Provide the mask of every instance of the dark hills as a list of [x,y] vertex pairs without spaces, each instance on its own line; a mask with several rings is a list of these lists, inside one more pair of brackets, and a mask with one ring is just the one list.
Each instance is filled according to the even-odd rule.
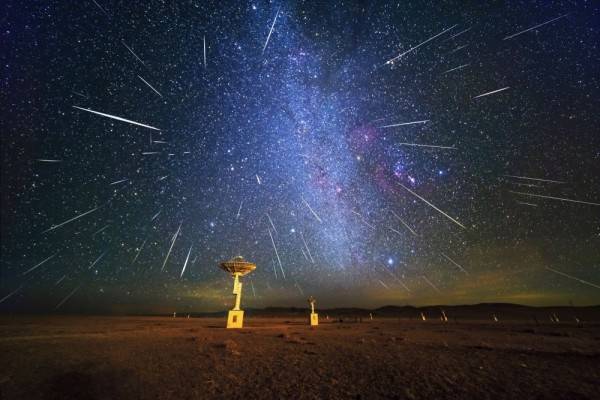
[[[579,307],[567,306],[557,306],[537,307],[508,303],[483,303],[470,305],[438,305],[418,307],[409,305],[401,306],[388,305],[373,309],[353,308],[346,308],[316,309],[322,319],[328,316],[332,319],[360,317],[367,319],[371,313],[374,318],[381,317],[387,318],[420,319],[422,312],[427,319],[440,319],[442,310],[450,320],[491,320],[494,315],[500,320],[522,320],[548,322],[555,316],[562,322],[575,322],[575,318],[581,321],[600,322],[600,305]],[[291,307],[267,307],[262,309],[245,309],[246,316],[269,317],[299,317],[306,316],[309,312],[309,308]],[[206,313],[189,313],[194,317],[225,316],[227,311]]]

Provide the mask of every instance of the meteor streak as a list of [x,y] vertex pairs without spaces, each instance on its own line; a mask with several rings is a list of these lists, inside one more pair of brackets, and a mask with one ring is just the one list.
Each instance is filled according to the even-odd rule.
[[137,75],[139,79],[143,82],[152,90],[161,97],[163,97],[160,92],[159,92],[148,82],[142,77],[139,75]]
[[439,293],[441,293],[439,289],[425,276],[423,276],[425,275],[421,276],[425,281],[426,282],[434,289]]
[[397,234],[400,236],[403,236],[402,233],[395,229],[391,227],[388,227],[388,229]]
[[448,55],[453,54],[459,51],[460,50],[465,48],[469,46],[470,45],[466,44],[461,46],[460,46],[454,49],[448,53]]
[[59,302],[55,308],[55,310],[59,308],[75,294],[75,292],[83,285],[80,285],[77,287],[72,291],[60,302]]
[[471,30],[473,28],[471,27],[468,28],[463,30],[451,36],[447,39],[444,41],[447,41],[455,38]]
[[88,99],[90,98],[82,93],[76,92],[77,91],[72,91],[73,94],[83,97],[87,99]]
[[92,236],[93,237],[107,229],[110,225],[111,224],[108,224],[106,225],[95,232],[94,233]]
[[45,233],[56,229],[76,220],[97,210],[100,207],[95,207],[95,208],[78,215],[64,222],[57,225],[53,225],[48,229],[41,233]]
[[240,216],[241,211],[242,209],[243,201],[241,201],[240,204],[236,217],[237,220]]
[[505,177],[516,178],[521,179],[538,181],[543,182],[563,184],[567,182],[561,181],[553,180],[538,178],[527,177],[523,176],[506,175],[502,175]]
[[501,92],[510,88],[511,87],[506,87],[499,89],[481,94],[474,97],[471,99],[475,99],[483,97],[494,94],[500,92]]
[[555,270],[549,267],[545,267],[545,269],[555,273],[566,277],[584,284],[591,286],[595,288],[600,289],[600,286],[590,282],[584,280],[565,273]]
[[531,184],[518,182],[510,181],[509,183],[519,186],[532,187],[543,187],[543,185]]
[[547,24],[549,24],[565,17],[570,14],[565,14],[550,20],[534,26],[526,29],[522,31],[516,33],[505,37],[503,40],[505,40],[513,38],[522,34],[538,28]]
[[278,232],[269,214],[267,213],[265,213],[269,221],[271,226],[276,234],[278,234]]
[[309,248],[302,232],[300,232],[301,238],[303,242],[309,256],[310,257],[310,261],[314,264],[314,260],[312,256],[311,252]]
[[276,280],[277,278],[277,273],[275,263],[273,259],[272,260],[272,264],[274,272],[275,278]]
[[155,130],[160,131],[160,129],[155,127],[144,124],[127,119],[113,115],[100,112],[89,109],[83,108],[77,106],[73,106],[74,108],[95,114],[102,116],[120,121],[147,128]]
[[98,3],[97,2],[96,0],[92,0],[95,5],[105,14],[109,17],[109,15],[103,7]]
[[410,292],[410,289],[403,283],[401,279],[400,279],[387,268],[384,266],[380,267],[387,273],[395,280],[405,289],[409,292]]
[[271,239],[272,244],[275,251],[276,256],[282,273],[283,278],[285,279],[285,275],[280,258],[278,252],[277,248],[274,241],[272,234],[269,228],[268,227],[268,232]]
[[62,160],[56,159],[37,159],[36,161],[40,162],[53,163],[58,163],[62,162]]
[[136,54],[123,40],[122,43],[129,51],[141,64],[145,66],[145,64]]
[[182,271],[181,272],[180,277],[181,279],[185,271],[192,249],[193,245],[191,245],[189,250],[184,263]]
[[162,271],[163,271],[170,255],[173,247],[178,236],[180,232],[182,223],[181,222],[178,228],[178,229],[172,238],[170,247],[162,265],[161,270]]
[[389,290],[391,289],[382,281],[378,279],[376,280],[385,288]]
[[421,121],[416,121],[399,123],[387,125],[385,125],[378,128],[388,128],[393,127],[410,125],[419,124],[423,124],[429,122],[429,120],[419,120]]
[[406,51],[391,59],[387,61],[384,65],[391,64],[405,55],[417,49],[423,45],[438,37],[456,27],[458,25],[453,25],[453,26],[430,38],[426,40],[418,45],[413,47]]
[[456,224],[464,229],[468,229],[467,228],[455,219],[451,217],[447,214],[428,201],[411,190],[405,186],[400,183],[399,184],[399,185],[412,194],[424,202],[443,215]]
[[108,251],[109,250],[105,250],[88,268],[88,270],[92,269],[106,254]]
[[262,51],[263,55],[267,46],[273,30],[279,13],[279,10],[278,10],[272,24],[268,35]]
[[390,210],[395,217],[410,231],[413,235],[418,237],[419,236],[404,220],[392,210]]
[[411,292],[409,288],[401,281],[399,279],[399,282],[404,288],[406,290],[409,292]]
[[443,149],[447,149],[456,150],[456,147],[450,146],[430,145],[425,144],[409,143],[399,143],[398,145],[410,146],[419,147],[436,148]]
[[6,300],[13,296],[13,295],[17,293],[21,290],[23,286],[22,285],[20,286],[12,292],[7,295],[1,299],[0,300],[0,304],[4,302]]
[[596,206],[600,206],[600,203],[589,202],[571,199],[558,197],[541,195],[529,193],[520,192],[512,191],[508,191],[511,193],[534,197],[549,199],[567,202],[577,203],[591,205]]
[[300,248],[301,252],[306,260],[309,261],[310,261],[310,260],[307,255],[303,248],[301,246]]
[[364,224],[370,227],[370,228],[374,230],[376,229],[373,225],[366,221],[366,219],[359,213],[353,210],[351,210],[351,212],[358,216]]
[[145,239],[136,253],[136,254],[133,260],[132,261],[131,265],[133,265],[139,256],[147,240],[148,239]]
[[471,64],[467,63],[454,68],[448,70],[444,72],[443,71],[443,75],[448,74],[448,73],[462,69],[470,65]]
[[524,202],[520,201],[515,201],[519,204],[535,207],[538,207],[538,205],[533,203]]
[[322,221],[315,211],[312,208],[306,201],[302,196],[302,200],[303,202],[315,217],[321,224],[322,222]]
[[203,36],[203,61],[204,67],[206,70],[207,66],[206,47],[206,43],[205,36]]
[[463,267],[448,256],[446,254],[442,253],[441,253],[444,258],[445,258],[457,267],[463,272],[468,275],[468,273]]

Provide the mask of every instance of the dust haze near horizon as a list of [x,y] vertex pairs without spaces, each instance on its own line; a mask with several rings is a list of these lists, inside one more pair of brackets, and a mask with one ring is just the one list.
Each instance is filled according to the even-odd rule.
[[46,2],[30,5],[9,0],[4,24],[1,201],[0,311],[121,312],[216,311],[232,307],[231,278],[216,265],[239,254],[258,265],[257,270],[244,278],[243,307],[303,306],[312,294],[322,308],[510,302],[531,305],[600,305],[600,138],[599,9],[592,4],[565,2],[494,5],[457,2],[359,2],[320,4],[300,1],[246,2],[121,2],[100,0],[65,4]]

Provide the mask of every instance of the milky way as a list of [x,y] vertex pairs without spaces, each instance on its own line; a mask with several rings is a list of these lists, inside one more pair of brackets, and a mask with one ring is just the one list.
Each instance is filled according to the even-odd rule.
[[598,48],[600,27],[597,7],[577,3],[482,5],[411,3],[229,2],[220,3],[161,1],[123,3],[101,0],[65,4],[51,3],[28,6],[9,1],[3,32],[2,239],[1,310],[122,311],[221,310],[231,303],[230,281],[216,264],[239,254],[259,265],[247,279],[254,295],[246,297],[247,306],[302,305],[309,294],[318,298],[320,306],[455,303],[502,301],[532,304],[600,302],[600,168]]

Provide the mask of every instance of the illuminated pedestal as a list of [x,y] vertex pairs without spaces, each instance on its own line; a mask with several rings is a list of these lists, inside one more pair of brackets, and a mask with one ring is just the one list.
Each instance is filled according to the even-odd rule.
[[240,273],[235,272],[234,275],[234,285],[233,294],[236,295],[235,305],[233,309],[228,312],[227,328],[243,328],[243,321],[244,311],[240,309],[241,296],[242,290],[242,284],[239,280]]
[[226,328],[242,328],[243,326],[244,311],[240,309],[242,289],[242,284],[239,278],[251,272],[256,268],[255,264],[245,261],[242,257],[238,256],[226,262],[220,264],[220,267],[232,275],[234,279],[234,283],[233,294],[236,295],[234,308],[228,312],[227,324]]
[[310,325],[313,326],[318,326],[318,315],[315,311],[314,307],[316,302],[316,299],[312,296],[310,296],[308,300],[307,300],[311,307],[310,321]]
[[228,328],[241,328],[243,327],[243,323],[244,311],[242,310],[231,310],[228,312],[227,327]]

